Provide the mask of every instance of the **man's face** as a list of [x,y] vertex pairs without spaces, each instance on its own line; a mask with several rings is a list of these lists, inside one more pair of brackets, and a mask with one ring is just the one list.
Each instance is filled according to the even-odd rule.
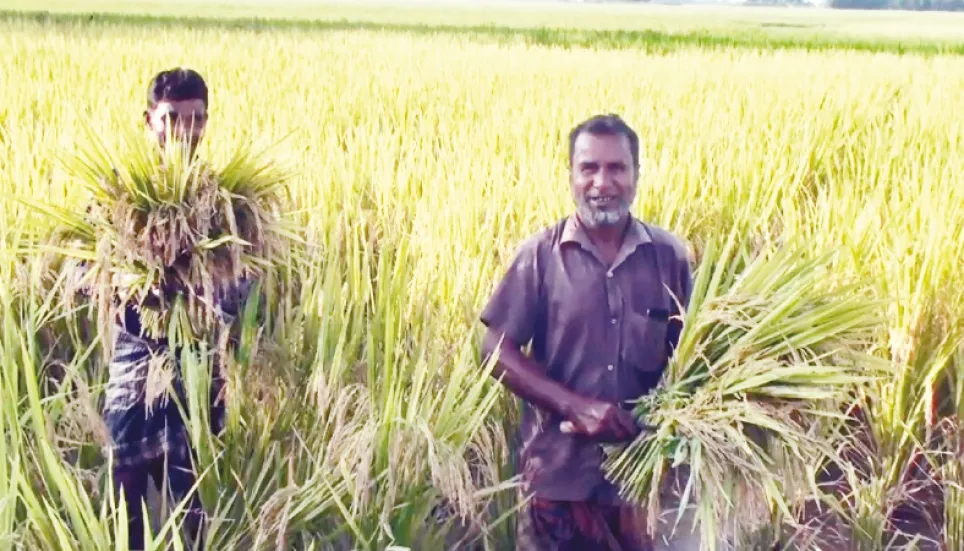
[[574,144],[570,174],[571,191],[580,221],[588,227],[595,228],[620,224],[627,219],[636,194],[638,174],[633,158],[628,137],[621,135],[595,135],[584,131],[577,138]]
[[162,100],[153,108],[147,110],[146,114],[147,124],[150,130],[156,137],[159,143],[164,147],[168,132],[175,141],[190,147],[191,152],[195,150],[203,135],[207,120],[206,106],[202,99],[190,99],[181,101]]

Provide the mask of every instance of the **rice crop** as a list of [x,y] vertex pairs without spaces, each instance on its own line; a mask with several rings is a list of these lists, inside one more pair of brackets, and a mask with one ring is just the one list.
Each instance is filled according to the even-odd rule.
[[[698,264],[730,235],[741,254],[767,256],[788,241],[799,242],[849,294],[854,310],[882,303],[882,314],[853,346],[881,375],[851,391],[839,412],[851,421],[826,427],[824,479],[785,511],[768,511],[775,537],[800,542],[813,519],[799,513],[807,503],[830,503],[828,527],[854,549],[894,547],[901,541],[899,511],[933,505],[920,488],[947,487],[949,504],[961,504],[959,456],[941,435],[960,417],[964,351],[964,173],[964,57],[934,49],[914,53],[816,42],[819,48],[767,48],[765,40],[615,44],[522,39],[515,32],[391,29],[243,26],[72,16],[53,19],[7,14],[0,21],[0,191],[0,549],[123,550],[122,519],[111,505],[108,470],[99,448],[106,437],[99,415],[107,375],[95,310],[65,298],[66,277],[34,243],[57,228],[37,204],[81,212],[91,199],[89,188],[72,181],[62,160],[88,147],[89,127],[108,151],[124,151],[126,131],[141,124],[147,80],[161,69],[183,64],[200,71],[211,87],[210,123],[199,154],[214,166],[225,166],[241,147],[273,144],[265,158],[290,168],[282,224],[297,236],[301,253],[278,266],[280,285],[265,297],[262,328],[245,312],[239,351],[227,382],[227,429],[219,438],[204,432],[207,363],[200,356],[184,362],[193,445],[200,451],[201,498],[212,519],[210,540],[216,549],[511,549],[515,493],[513,460],[516,405],[480,361],[478,313],[521,239],[570,212],[565,137],[572,125],[594,113],[617,112],[638,129],[643,167],[635,215],[686,238]],[[930,537],[954,546],[964,515],[960,507],[940,507]],[[723,485],[700,505],[719,513],[736,498]],[[174,533],[180,520],[177,510],[156,520]],[[764,272],[759,278],[789,278],[794,274]],[[759,311],[751,319],[775,321]]]

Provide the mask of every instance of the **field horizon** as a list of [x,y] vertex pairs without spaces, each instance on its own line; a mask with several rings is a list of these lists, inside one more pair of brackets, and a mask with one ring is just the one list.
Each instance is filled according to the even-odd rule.
[[210,21],[253,21],[278,25],[295,22],[327,28],[337,25],[376,26],[401,30],[425,27],[460,28],[467,32],[488,27],[521,30],[562,28],[628,32],[650,31],[660,35],[732,35],[736,32],[749,33],[770,39],[777,45],[795,39],[814,39],[818,43],[856,44],[877,42],[908,47],[927,45],[959,46],[964,40],[964,14],[952,12],[837,10],[826,8],[795,8],[705,5],[671,5],[619,3],[576,3],[556,0],[444,1],[367,0],[349,4],[336,0],[286,0],[272,3],[256,0],[237,2],[206,0],[202,2],[141,0],[122,2],[115,0],[86,0],[82,3],[63,0],[41,0],[34,2],[3,0],[0,4],[0,12],[36,14],[46,12],[57,15],[91,15],[156,17],[163,20],[192,18]]

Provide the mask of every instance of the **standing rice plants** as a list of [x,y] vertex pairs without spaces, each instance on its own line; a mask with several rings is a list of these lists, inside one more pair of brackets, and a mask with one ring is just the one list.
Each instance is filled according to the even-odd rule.
[[943,488],[942,524],[940,532],[944,551],[955,551],[964,547],[964,374],[960,370],[964,369],[964,343],[958,349],[954,359],[958,370],[951,379],[949,398],[950,405],[956,409],[941,422],[942,451],[940,477]]
[[[636,213],[685,236],[709,271],[722,254],[718,247],[703,262],[704,249],[729,228],[743,228],[746,257],[720,273],[739,274],[752,260],[780,257],[779,235],[799,236],[813,246],[799,257],[827,267],[827,280],[794,276],[794,281],[818,280],[818,297],[833,296],[830,280],[843,278],[862,292],[895,305],[876,326],[874,353],[893,367],[859,395],[880,481],[842,501],[846,511],[867,512],[868,533],[888,524],[877,512],[925,439],[936,366],[961,314],[961,119],[959,98],[964,69],[959,56],[901,56],[844,50],[707,49],[694,45],[654,55],[649,50],[545,47],[511,42],[491,43],[492,35],[389,33],[375,30],[318,32],[289,25],[278,33],[265,21],[256,28],[185,24],[182,21],[48,20],[12,15],[0,21],[0,51],[12,53],[0,67],[0,232],[11,251],[28,246],[21,234],[49,234],[50,225],[8,198],[12,195],[82,213],[91,186],[77,184],[54,159],[78,148],[95,161],[97,149],[79,129],[92,120],[113,151],[130,149],[110,131],[138,123],[128,115],[140,110],[141,84],[148,69],[185,58],[211,78],[218,117],[200,152],[218,172],[232,163],[237,144],[295,134],[278,149],[295,167],[286,219],[305,245],[303,257],[271,269],[286,281],[275,294],[267,283],[261,306],[270,312],[264,326],[243,319],[237,363],[229,369],[227,428],[222,438],[205,437],[203,383],[211,363],[194,353],[184,362],[186,376],[197,382],[184,406],[198,420],[191,433],[200,451],[204,507],[213,513],[212,542],[218,548],[385,549],[390,543],[428,550],[479,541],[491,549],[511,549],[511,523],[494,526],[516,505],[500,483],[514,475],[493,466],[509,464],[514,402],[488,382],[473,349],[475,317],[513,244],[546,220],[562,216],[572,205],[565,186],[565,132],[568,124],[602,108],[623,114],[640,132],[644,170]],[[85,320],[86,309],[54,299],[45,315],[13,315],[6,350],[33,349],[44,421],[37,425],[20,360],[9,360],[2,376],[8,499],[0,503],[0,545],[46,548],[64,525],[73,531],[69,494],[43,497],[59,475],[88,489],[96,518],[83,521],[109,534],[114,521],[100,516],[106,482],[95,431],[77,414],[98,411],[106,376],[95,351],[108,338]],[[678,385],[680,419],[692,426],[696,402],[719,414],[700,424],[730,423],[739,439],[707,440],[700,452],[704,464],[726,451],[738,462],[738,469],[693,470],[690,503],[697,497],[712,518],[712,499],[742,485],[756,497],[757,518],[787,516],[767,492],[792,509],[794,489],[808,486],[794,469],[801,461],[761,445],[782,429],[807,458],[824,455],[841,439],[824,437],[816,414],[787,420],[777,416],[772,429],[745,428],[777,410],[782,396],[760,413],[761,395],[786,378],[730,394],[703,391],[724,384],[740,389],[733,377],[766,364],[811,368],[819,362],[841,368],[850,364],[831,355],[798,359],[751,355],[746,363],[717,358],[734,374],[722,382],[704,374],[701,384]],[[781,326],[747,324],[769,319],[751,299],[694,310],[689,360],[725,348],[703,343],[741,335],[744,341],[774,336]],[[694,466],[694,436],[680,428],[652,437],[660,454]],[[107,233],[79,218],[79,241],[66,245],[90,266],[98,263],[97,239],[137,234]],[[146,292],[150,277],[165,275],[144,263],[129,284],[129,304],[161,300]],[[209,313],[203,283],[181,309],[203,329]],[[832,411],[850,384],[832,380],[818,411]],[[229,249],[251,250],[236,240],[205,251],[206,257],[230,259]],[[122,263],[88,273],[86,284],[130,270]],[[721,276],[716,295],[732,299],[725,283],[743,280]],[[732,486],[699,482],[731,473]],[[838,378],[870,375],[859,364]],[[41,442],[61,461],[42,461]],[[39,309],[48,297],[38,291],[29,309]],[[50,270],[58,290],[65,280],[60,268]],[[108,155],[125,167],[135,156]],[[740,319],[740,331],[715,331]],[[22,285],[8,285],[10,296],[21,296]],[[169,320],[156,319],[156,328],[170,331]],[[839,251],[831,262],[818,251]]]
[[[15,532],[24,548],[93,550],[98,549],[123,549],[117,541],[126,541],[126,537],[116,535],[114,529],[126,524],[123,514],[116,511],[111,498],[100,500],[94,497],[101,492],[96,482],[84,476],[81,470],[67,462],[51,428],[57,425],[66,410],[67,394],[44,395],[40,379],[41,351],[36,337],[38,329],[55,311],[50,297],[33,294],[32,290],[13,286],[16,279],[11,273],[18,263],[15,255],[3,250],[1,271],[9,275],[0,286],[0,395],[4,418],[5,440],[19,445],[4,460],[10,469],[6,471],[9,492],[4,497],[14,500],[11,513],[19,526]],[[163,530],[170,531],[174,525],[172,521]]]
[[[24,432],[20,425],[20,409],[21,393],[19,373],[14,371],[9,361],[4,361],[0,370],[0,455],[0,513],[0,550],[9,551],[20,548],[22,535],[17,528],[19,517],[18,513],[20,479],[24,473]],[[0,254],[0,273],[4,276],[0,283],[0,287],[8,287],[13,274],[9,270],[14,264],[8,251],[2,250]],[[9,345],[4,345],[0,351],[9,354],[14,354]],[[9,291],[0,290],[0,296],[9,296]]]

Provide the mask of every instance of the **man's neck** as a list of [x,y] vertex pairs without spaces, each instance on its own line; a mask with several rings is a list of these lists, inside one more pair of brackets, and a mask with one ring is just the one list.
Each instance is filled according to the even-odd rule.
[[576,217],[579,224],[593,243],[600,247],[613,248],[618,249],[621,245],[628,229],[631,220],[631,216],[626,216],[624,220],[615,225],[602,225],[593,227],[584,223],[577,213]]

